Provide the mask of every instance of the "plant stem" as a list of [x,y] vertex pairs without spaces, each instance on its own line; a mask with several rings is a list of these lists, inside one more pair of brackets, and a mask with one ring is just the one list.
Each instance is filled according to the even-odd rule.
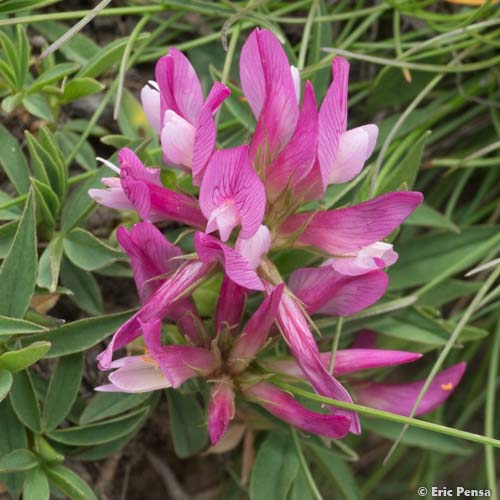
[[293,443],[296,451],[299,462],[304,473],[311,490],[314,498],[318,500],[323,500],[322,496],[318,489],[307,463],[297,434],[297,432],[294,428],[290,427],[290,431],[292,436]]
[[334,371],[334,367],[336,354],[338,349],[339,341],[343,323],[343,318],[338,316],[335,332],[333,338],[331,350],[331,354],[328,371],[333,375]]
[[300,71],[304,68],[307,52],[311,31],[312,26],[318,6],[318,0],[313,0],[311,3],[311,7],[308,15],[307,20],[305,25],[299,53],[297,66]]

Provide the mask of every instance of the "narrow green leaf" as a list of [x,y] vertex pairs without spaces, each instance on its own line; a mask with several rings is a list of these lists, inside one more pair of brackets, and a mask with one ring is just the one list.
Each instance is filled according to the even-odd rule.
[[43,413],[43,421],[46,430],[50,431],[56,428],[59,423],[67,416],[78,394],[82,374],[83,364],[83,356],[80,352],[60,358],[56,367],[51,377],[47,394],[45,399]]
[[84,425],[118,415],[128,410],[136,407],[142,404],[150,398],[150,393],[133,394],[105,392],[98,392],[86,407],[80,417],[79,424]]
[[[19,449],[27,448],[28,444],[26,432],[26,429],[19,420],[14,412],[9,398],[0,403],[0,420],[1,424],[0,441],[0,456],[3,456],[14,450]],[[6,486],[12,498],[18,498],[21,490],[24,477],[24,473],[12,473],[10,474],[0,474],[0,479]]]
[[416,141],[402,161],[399,161],[393,168],[388,171],[382,171],[377,184],[376,194],[380,194],[393,191],[400,189],[402,185],[406,185],[410,189],[413,187],[422,158],[426,143],[431,131],[427,131]]
[[6,352],[0,355],[0,369],[5,369],[14,373],[25,369],[37,362],[37,361],[43,357],[50,347],[50,342],[44,341],[39,341],[19,350]]
[[73,63],[62,63],[55,66],[49,70],[42,73],[39,77],[34,80],[28,88],[26,92],[28,95],[38,91],[42,89],[46,86],[54,83],[60,80],[74,72],[78,70],[79,66]]
[[61,98],[61,103],[67,103],[101,92],[105,87],[103,84],[92,78],[86,77],[72,79],[64,88]]
[[[401,443],[408,445],[446,454],[469,456],[472,452],[471,447],[459,439],[417,428],[409,428],[402,437]],[[375,421],[367,418],[362,418],[362,424],[363,428],[374,433],[393,441],[397,439],[401,430],[401,425],[395,423],[382,420]]]
[[53,466],[44,466],[44,471],[52,482],[64,493],[72,500],[97,500],[97,498],[90,488],[79,476],[69,469],[61,465],[57,465]]
[[18,194],[28,193],[30,185],[29,178],[30,175],[28,165],[26,159],[19,146],[17,141],[4,126],[0,124],[0,144],[2,144],[2,153],[0,156],[0,164],[11,182],[14,186]]
[[279,432],[272,432],[261,445],[257,453],[250,481],[250,496],[251,500],[286,500],[294,480],[299,470],[299,462],[291,439],[283,433]]
[[21,422],[28,428],[37,433],[41,432],[41,417],[39,404],[29,372],[25,370],[13,374],[13,384],[9,395],[14,411]]
[[[22,318],[28,309],[34,289],[37,269],[37,258],[35,224],[35,208],[32,190],[26,202],[23,214],[8,254],[2,264],[0,271],[0,314],[16,318]],[[18,266],[21,261],[23,266]]]
[[81,184],[72,192],[63,208],[61,222],[61,229],[64,235],[76,226],[82,219],[86,217],[95,206],[95,204],[88,194],[88,189],[103,187],[101,180],[104,177],[109,176],[109,169],[102,167],[95,171],[94,176]]
[[78,446],[90,446],[105,443],[114,440],[127,434],[133,431],[142,420],[148,411],[148,408],[142,408],[126,415],[103,422],[82,426],[71,427],[52,431],[47,434],[49,438],[57,442],[69,445]]
[[132,315],[133,311],[127,311],[115,314],[102,316],[96,318],[88,318],[72,322],[44,333],[35,335],[22,339],[22,345],[28,345],[33,342],[43,340],[51,341],[51,347],[47,353],[46,358],[52,358],[66,355],[86,350],[100,342],[110,335]]
[[81,228],[75,228],[65,236],[63,241],[64,245],[64,249],[67,256],[75,265],[84,270],[91,271],[104,267],[112,263],[118,258],[124,256],[120,251],[109,246],[105,243],[97,238],[89,232]]
[[10,372],[5,370],[0,370],[0,402],[3,401],[8,394],[12,385],[13,380],[12,376]]
[[407,287],[425,284],[439,276],[446,278],[467,268],[477,262],[492,248],[498,244],[498,227],[467,227],[459,235],[451,234],[432,234],[399,244],[397,249],[400,256],[398,262],[389,269],[389,290],[400,290]]
[[23,500],[49,500],[50,494],[49,482],[47,476],[41,467],[35,467],[27,473],[23,488]]
[[39,261],[38,268],[37,285],[42,288],[47,288],[50,292],[54,292],[56,290],[59,278],[60,267],[63,254],[63,242],[61,237],[56,236],[49,244],[42,254]]
[[417,226],[428,227],[443,229],[457,233],[461,232],[460,231],[459,227],[455,224],[447,217],[425,203],[421,203],[405,222],[405,224]]
[[307,449],[316,462],[328,478],[334,487],[336,492],[345,500],[360,500],[362,496],[357,486],[355,478],[351,469],[341,458],[330,450],[312,443],[307,445]]
[[18,472],[28,470],[38,465],[38,461],[34,454],[30,451],[26,449],[19,449],[11,452],[5,456],[0,459],[0,473]]
[[28,334],[36,333],[48,330],[44,327],[34,323],[20,319],[10,318],[4,316],[0,316],[0,337],[5,336]]
[[176,454],[181,458],[186,458],[195,454],[202,450],[208,444],[208,436],[205,413],[193,396],[184,395],[175,390],[167,390],[170,420],[170,429]]
[[68,259],[64,258],[61,267],[61,279],[64,286],[73,292],[72,300],[83,310],[93,315],[97,315],[102,313],[102,298],[99,287],[95,279],[91,273],[77,267],[72,263]]
[[24,97],[22,101],[23,105],[29,113],[48,122],[52,122],[54,119],[51,109],[46,96],[42,95],[38,93],[35,93],[28,96]]

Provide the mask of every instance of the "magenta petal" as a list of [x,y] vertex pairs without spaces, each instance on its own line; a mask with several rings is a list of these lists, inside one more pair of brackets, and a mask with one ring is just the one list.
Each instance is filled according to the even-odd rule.
[[[337,351],[334,366],[334,375],[337,376],[348,374],[370,369],[392,366],[413,362],[421,358],[423,354],[403,351],[377,349],[359,348],[352,348]],[[305,378],[304,374],[297,363],[293,360],[276,360],[265,364],[269,369],[300,378]],[[319,355],[325,368],[329,366],[331,357],[330,352],[324,352]]]
[[204,327],[203,322],[199,315],[194,303],[191,298],[186,298],[179,301],[169,309],[167,317],[177,324],[178,330],[194,344],[200,343],[200,331],[204,331]]
[[245,288],[238,285],[225,275],[221,287],[217,304],[215,318],[215,330],[218,334],[225,326],[232,330],[239,325],[243,313],[247,295]]
[[256,27],[246,40],[241,50],[240,61],[240,77],[242,90],[256,118],[260,116],[266,97],[266,79],[262,63],[259,45],[259,38],[260,30]]
[[255,172],[249,160],[247,146],[241,146],[236,148],[216,151],[213,155],[206,169],[200,191],[200,207],[205,217],[209,220],[208,231],[219,229],[223,242],[227,240],[233,228],[240,223],[242,227],[240,237],[247,238],[253,236],[259,228],[263,219],[266,201],[264,186]]
[[[366,383],[361,383],[353,387],[356,395],[356,400],[360,404],[381,410],[406,416],[410,415],[411,411],[424,384],[425,379],[417,382],[404,384],[391,384],[370,382]],[[459,382],[466,368],[466,363],[462,362],[452,366],[444,370],[437,374],[424,396],[419,406],[415,415],[418,416],[433,410],[444,402],[450,395]]]
[[260,382],[245,389],[244,393],[246,397],[258,403],[276,417],[292,425],[305,432],[327,437],[333,439],[343,438],[348,432],[351,422],[349,418],[343,415],[320,414],[305,408],[290,395],[270,384],[266,382]]
[[215,82],[206,100],[202,110],[195,124],[195,130],[192,163],[193,185],[200,185],[202,181],[205,168],[214,150],[216,141],[216,130],[213,115],[222,103],[230,94],[230,89],[219,82]]
[[174,48],[170,48],[169,53],[158,60],[155,72],[156,80],[160,89],[161,101],[161,114],[162,120],[166,110],[171,110],[192,124],[194,124],[202,108],[203,102],[203,97],[201,85],[194,69],[189,61],[181,52]]
[[133,151],[128,148],[121,148],[118,154],[118,158],[120,166],[120,173],[137,181],[142,181],[148,184],[154,184],[160,186],[162,185],[161,180],[161,174],[160,169],[156,168],[145,167],[141,160],[139,158]]
[[208,376],[216,367],[217,363],[214,355],[206,349],[192,346],[176,345],[161,345],[161,320],[154,319],[142,325],[145,343],[150,355],[156,362],[173,388],[177,388],[183,383],[190,378],[198,376]]
[[[294,357],[316,392],[321,395],[342,401],[352,402],[352,398],[346,390],[327,370],[321,361],[318,347],[305,317],[295,299],[294,300],[286,291],[282,296],[277,316],[278,325]],[[334,411],[338,414],[347,416],[351,421],[351,432],[360,433],[360,426],[358,417],[354,412],[335,409]],[[267,291],[271,289],[268,284]]]
[[147,222],[143,222],[134,225],[129,233],[124,226],[118,228],[116,235],[118,241],[120,245],[130,258],[136,284],[142,303],[161,285],[162,280],[154,280],[155,277],[173,272],[180,266],[181,262],[178,258],[183,253],[178,247],[170,243],[158,229],[152,224]]
[[213,384],[210,397],[210,401],[208,409],[208,427],[211,444],[214,445],[220,440],[227,430],[229,423],[234,417],[235,411],[233,386],[230,379],[224,378]]
[[256,129],[251,147],[251,155],[252,159],[260,156],[259,163],[266,164],[269,159],[273,160],[289,141],[295,129],[299,112],[294,80],[285,52],[277,39],[270,31],[255,29],[243,48],[240,63],[240,74],[243,90],[258,120]]
[[293,235],[306,225],[295,242],[300,246],[314,246],[334,255],[349,254],[385,238],[405,220],[417,207],[423,200],[422,194],[418,192],[392,192],[375,198],[357,205],[350,207],[317,212],[316,214],[308,212],[291,216],[280,226],[280,237],[284,244]]
[[316,156],[318,143],[318,113],[313,88],[310,82],[306,82],[302,108],[298,119],[297,126],[290,141],[270,166],[266,172],[266,187],[268,192],[271,196],[271,200],[275,199],[286,187],[292,188],[301,180],[306,177],[312,167]]
[[319,133],[318,156],[323,184],[324,190],[329,183],[333,167],[339,144],[341,134],[346,131],[347,121],[347,101],[349,70],[349,63],[343,58],[338,56],[334,59],[332,67],[333,81],[324,99],[319,112]]
[[212,264],[205,264],[198,261],[184,263],[171,277],[167,278],[157,290],[151,295],[143,306],[128,320],[116,331],[106,349],[101,353],[97,357],[100,369],[108,369],[111,363],[113,352],[129,343],[139,336],[141,332],[141,323],[146,323],[152,320],[164,318],[169,312],[173,305],[184,298],[189,292],[212,268]]
[[298,269],[291,274],[289,281],[289,287],[294,293],[305,305],[309,314],[319,313],[340,316],[347,316],[359,311],[373,304],[383,296],[388,284],[388,276],[382,271],[375,271],[359,276],[345,276],[328,267],[321,267],[317,268],[306,268]]
[[241,335],[238,336],[228,357],[228,364],[232,373],[242,372],[250,363],[265,343],[267,339],[274,322],[284,289],[284,285],[280,284],[272,292],[262,303],[243,328]]
[[224,244],[214,237],[199,232],[195,234],[194,242],[196,251],[201,261],[207,263],[219,262],[223,265],[225,272],[229,278],[237,284],[245,288],[252,290],[263,290],[264,288],[262,281],[246,259],[236,251]]

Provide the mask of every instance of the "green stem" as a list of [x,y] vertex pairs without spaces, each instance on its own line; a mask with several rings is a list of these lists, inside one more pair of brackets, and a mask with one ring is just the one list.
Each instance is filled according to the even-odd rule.
[[290,430],[293,442],[297,455],[300,464],[308,483],[311,490],[314,498],[318,500],[323,500],[322,496],[318,489],[307,463],[299,440],[297,434],[297,432],[294,428],[290,427]]
[[299,53],[297,66],[300,71],[304,68],[311,31],[312,26],[317,11],[319,0],[314,0],[311,2],[311,6],[304,29]]
[[361,414],[411,426],[470,441],[485,445],[490,445],[500,449],[500,440],[453,428],[427,421],[408,417],[352,403],[336,400],[315,394],[290,384],[274,381],[276,385],[289,392],[320,403],[348,410],[355,411]]
[[[487,390],[486,395],[485,418],[485,435],[489,437],[494,437],[495,417],[495,399],[496,381],[498,370],[498,361],[500,354],[500,321],[498,321],[492,348],[489,368]],[[485,445],[486,474],[488,482],[488,487],[491,491],[493,499],[498,499],[496,484],[496,474],[494,450],[490,445]]]
[[338,349],[339,341],[343,323],[343,318],[339,317],[337,321],[336,326],[335,332],[333,338],[331,350],[331,355],[329,365],[329,371],[333,376],[334,371],[334,367],[336,354]]
[[[437,359],[432,368],[414,404],[411,412],[409,418],[413,418],[423,398],[438,372],[441,368],[448,354],[455,344],[458,337],[463,329],[467,324],[483,298],[494,283],[500,274],[500,265],[489,276],[467,308]],[[385,460],[387,460],[397,447],[407,429],[409,424],[405,424],[398,437],[391,448]]]

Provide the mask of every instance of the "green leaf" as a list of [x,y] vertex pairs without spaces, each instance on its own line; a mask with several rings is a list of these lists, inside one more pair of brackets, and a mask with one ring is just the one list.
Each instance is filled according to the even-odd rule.
[[95,446],[82,448],[73,455],[73,457],[81,461],[95,462],[97,460],[101,460],[112,455],[124,447],[136,434],[139,429],[139,425],[133,432],[110,442]]
[[[28,444],[26,432],[25,428],[19,420],[14,412],[9,398],[0,403],[0,419],[2,432],[0,432],[0,456],[3,456],[17,449],[27,448]],[[13,498],[18,498],[24,477],[24,473],[16,473],[12,474],[0,474],[0,479],[8,489]]]
[[14,351],[9,351],[0,355],[0,369],[5,369],[14,373],[25,369],[37,362],[37,361],[43,357],[50,347],[50,342],[44,341],[40,341],[34,343],[27,347]]
[[61,262],[63,254],[63,242],[61,237],[56,236],[49,244],[42,254],[39,261],[38,270],[37,285],[41,288],[46,288],[51,292],[55,292],[58,282]]
[[[87,139],[78,149],[75,159],[76,163],[86,170],[95,170],[97,165],[96,158],[96,153]],[[73,151],[79,142],[80,138],[80,135],[69,130],[56,131],[56,137],[58,145],[65,156],[68,157]]]
[[37,117],[47,121],[52,122],[54,118],[50,107],[46,97],[38,93],[35,93],[28,96],[24,97],[22,101],[23,105],[29,113]]
[[[128,41],[128,37],[115,40],[105,46],[94,52],[94,55],[82,69],[78,72],[77,77],[88,77],[95,78],[107,71],[113,68],[114,65],[120,62],[126,45]],[[138,43],[150,35],[142,34],[137,37]]]
[[280,432],[272,432],[266,439],[259,448],[252,471],[250,482],[250,496],[251,500],[286,500],[290,491],[293,482],[299,470],[299,463],[291,438],[285,434]]
[[133,310],[114,314],[101,316],[97,318],[87,318],[69,323],[44,333],[35,335],[31,337],[22,339],[23,346],[36,341],[46,340],[51,342],[51,347],[47,353],[46,358],[53,358],[87,350],[97,344],[110,335],[133,314]]
[[81,228],[75,228],[65,236],[63,241],[64,245],[64,249],[67,256],[75,265],[84,270],[91,271],[104,267],[114,262],[117,258],[124,257],[120,251],[109,246],[97,238],[89,232]]
[[410,225],[428,227],[443,229],[460,234],[460,228],[447,217],[425,203],[421,203],[405,222],[405,224]]
[[186,458],[195,454],[202,450],[208,444],[208,435],[206,423],[206,416],[204,411],[193,396],[184,395],[175,390],[167,390],[170,420],[170,433],[172,437],[175,451],[180,458]]
[[35,455],[30,451],[26,449],[19,449],[11,452],[5,456],[0,459],[0,473],[18,472],[28,470],[38,465],[38,461]]
[[47,394],[45,399],[43,413],[43,421],[46,430],[50,431],[56,428],[59,423],[66,417],[76,399],[79,390],[83,367],[83,355],[79,352],[59,359],[56,367],[51,377]]
[[59,209],[59,202],[56,195],[49,185],[34,178],[31,178],[32,185],[34,190],[37,209],[37,224],[49,229],[53,229],[55,225],[55,216]]
[[97,315],[102,313],[102,297],[97,283],[94,277],[88,272],[77,267],[64,257],[62,262],[61,271],[61,279],[64,286],[73,292],[72,300],[83,310],[93,315]]
[[121,393],[103,392],[96,394],[85,408],[79,419],[80,424],[84,425],[118,415],[128,410],[136,407],[142,404],[150,398],[150,393],[131,394]]
[[60,80],[74,72],[80,67],[76,64],[72,63],[63,63],[55,66],[49,70],[44,72],[37,78],[36,78],[28,88],[26,92],[28,95],[38,91],[42,89],[46,86],[54,83]]
[[[403,436],[401,443],[407,445],[421,448],[446,454],[468,456],[473,452],[472,448],[463,441],[452,437],[418,428],[409,427]],[[374,420],[366,418],[362,418],[362,424],[363,428],[393,441],[397,439],[401,431],[401,425],[393,422],[385,421],[380,419]]]
[[[65,42],[58,50],[67,58],[83,66],[100,50],[100,47],[88,37],[81,33],[77,33],[70,39]],[[45,36],[49,41],[53,42],[59,38],[67,32],[68,28],[66,24],[58,22],[47,21],[45,22],[33,24],[33,28]]]
[[5,370],[0,370],[0,402],[3,401],[8,394],[12,385],[13,380],[12,376],[10,372]]
[[28,193],[30,185],[29,178],[30,174],[27,162],[19,146],[17,141],[4,126],[0,124],[0,144],[2,144],[2,153],[0,156],[0,163],[5,173],[14,186],[18,194]]
[[491,249],[498,244],[498,227],[472,227],[464,229],[461,234],[430,234],[411,241],[400,243],[397,249],[400,256],[398,262],[389,269],[389,290],[399,290],[409,287],[427,283],[438,276],[446,277],[464,270],[478,261]]
[[315,461],[319,466],[335,488],[336,493],[342,498],[346,500],[357,500],[362,498],[361,492],[358,489],[355,478],[351,469],[341,458],[328,449],[311,443],[307,445],[307,449]]
[[41,332],[48,330],[44,327],[39,325],[28,321],[0,316],[0,338],[3,336],[7,336],[25,334],[29,334]]
[[69,469],[61,465],[57,465],[53,466],[44,466],[44,471],[52,482],[64,493],[72,500],[97,500],[97,498],[90,488],[79,476]]
[[109,169],[102,167],[95,171],[94,176],[78,186],[69,197],[64,207],[63,208],[61,222],[61,229],[64,235],[72,229],[83,219],[88,215],[95,206],[95,204],[88,194],[88,189],[103,187],[101,179],[109,174]]
[[377,195],[401,189],[402,184],[407,186],[410,190],[414,184],[418,170],[420,166],[425,146],[431,131],[427,131],[415,142],[402,161],[398,161],[395,166],[388,171],[382,170],[381,174],[378,180],[376,191]]
[[32,381],[28,371],[24,370],[13,374],[13,384],[9,396],[14,410],[20,421],[27,427],[36,432],[41,432],[41,417],[39,405]]
[[41,467],[35,467],[27,473],[23,488],[23,500],[49,500],[50,494],[49,482],[47,476]]
[[8,253],[0,269],[0,315],[18,318],[23,318],[29,306],[34,289],[37,269],[37,257],[35,223],[35,210],[33,193],[31,190],[13,241]]
[[116,439],[132,432],[139,424],[147,414],[148,408],[146,407],[116,418],[102,422],[88,425],[72,427],[52,431],[47,434],[49,438],[57,442],[69,445],[78,446],[90,446],[105,443]]
[[86,77],[81,78],[75,78],[65,85],[61,98],[61,103],[67,103],[101,92],[106,86],[92,78]]

